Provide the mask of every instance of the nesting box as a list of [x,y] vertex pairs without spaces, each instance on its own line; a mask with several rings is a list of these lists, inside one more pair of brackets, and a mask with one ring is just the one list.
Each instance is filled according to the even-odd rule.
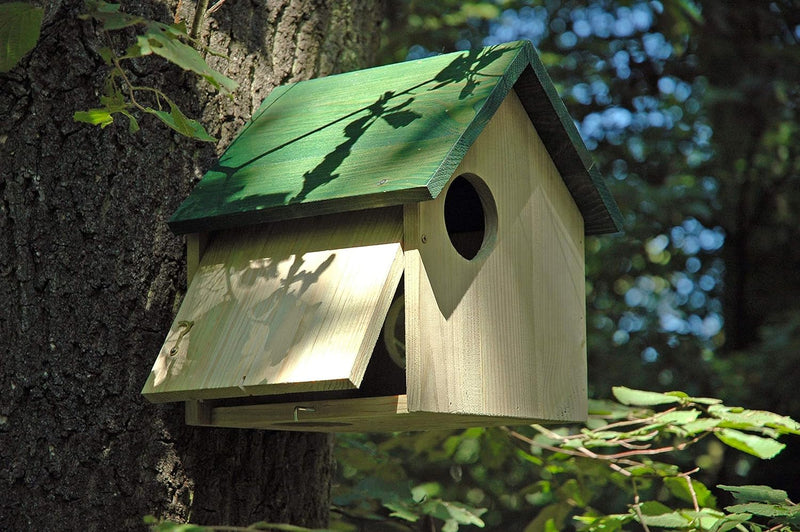
[[142,392],[152,402],[185,401],[188,424],[292,430],[354,431],[405,430],[584,419],[587,410],[584,269],[584,235],[618,231],[620,216],[531,43],[518,42],[278,86],[170,220],[172,231],[187,234],[189,281],[187,293]]

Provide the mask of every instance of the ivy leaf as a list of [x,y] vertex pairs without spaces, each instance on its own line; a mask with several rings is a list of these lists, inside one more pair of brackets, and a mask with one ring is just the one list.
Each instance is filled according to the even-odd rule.
[[170,109],[169,113],[159,110],[148,108],[147,112],[154,115],[167,125],[182,135],[204,141],[213,142],[217,140],[210,136],[200,123],[185,116],[173,102],[169,101]]
[[769,459],[780,453],[786,446],[772,439],[744,433],[734,429],[723,429],[718,432],[715,432],[715,436],[721,441],[729,446],[762,459]]
[[74,113],[73,118],[75,121],[82,122],[94,125],[99,125],[104,128],[113,122],[113,117],[107,108],[97,108],[86,111],[79,111]]
[[18,63],[21,58],[35,47],[40,34],[40,29],[43,13],[42,9],[23,2],[13,2],[0,5],[0,72],[8,72]]
[[677,403],[681,403],[681,398],[671,395],[661,393],[631,389],[623,386],[619,386],[612,389],[613,394],[618,401],[626,405],[651,406],[664,404]]

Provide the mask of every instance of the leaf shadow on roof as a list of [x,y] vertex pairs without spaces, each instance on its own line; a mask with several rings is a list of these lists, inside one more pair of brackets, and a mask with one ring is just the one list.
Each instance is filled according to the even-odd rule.
[[[348,197],[335,197],[334,201],[339,200],[337,206],[326,210],[317,198],[310,197],[319,189],[328,186],[342,176],[341,169],[365,134],[378,123],[388,124],[393,130],[404,129],[424,117],[413,106],[419,94],[461,84],[457,100],[465,100],[471,97],[482,82],[482,78],[500,78],[504,73],[481,72],[510,50],[500,47],[489,47],[481,50],[469,50],[460,54],[433,76],[402,90],[388,90],[370,103],[294,137],[236,165],[225,162],[225,155],[212,170],[218,177],[205,193],[191,196],[177,211],[173,219],[193,219],[193,224],[210,223],[203,229],[211,230],[241,222],[267,221],[271,219],[267,211],[281,208],[283,218],[302,216],[374,206],[362,200],[360,207]],[[302,174],[302,185],[298,192],[288,191],[247,194],[253,183],[242,180],[240,172],[301,141],[313,142],[314,136],[326,132],[330,143],[331,128],[341,127],[342,141],[325,154],[314,167]],[[270,119],[265,115],[269,108],[292,91],[294,85],[289,87],[255,117],[245,128],[239,137],[255,124],[261,128],[270,127]],[[281,178],[291,183],[292,176],[277,176],[259,175],[256,180]],[[357,195],[370,196],[369,192],[360,191]],[[413,144],[415,138],[409,138],[405,144]],[[425,135],[425,130],[415,132],[421,137]],[[215,218],[227,218],[227,220],[210,222]],[[177,224],[173,224],[173,229],[181,229]],[[374,194],[379,195],[382,190],[376,190]],[[202,180],[197,189],[203,188]]]

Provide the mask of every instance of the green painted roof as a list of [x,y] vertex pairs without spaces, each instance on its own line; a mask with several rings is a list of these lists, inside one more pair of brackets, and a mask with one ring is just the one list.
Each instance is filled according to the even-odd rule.
[[454,53],[305,81],[275,88],[216,164],[203,178],[171,218],[169,225],[175,233],[207,231],[269,221],[435,199],[508,92],[514,88],[583,215],[587,234],[615,232],[621,228],[621,217],[575,127],[531,43],[522,41],[475,50]]

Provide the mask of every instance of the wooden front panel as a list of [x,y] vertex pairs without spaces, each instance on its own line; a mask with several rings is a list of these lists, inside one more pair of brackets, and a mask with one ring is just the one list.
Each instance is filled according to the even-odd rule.
[[587,407],[583,219],[513,90],[464,158],[454,175],[469,174],[479,177],[490,193],[497,213],[487,212],[485,247],[470,261],[455,250],[443,221],[447,189],[435,200],[406,206],[405,215],[408,411],[418,411],[544,419],[563,421],[584,419]]
[[359,385],[403,270],[401,213],[398,207],[278,223],[219,233],[212,237],[193,277],[184,300],[142,392],[153,402],[191,399],[218,398],[355,388]]

